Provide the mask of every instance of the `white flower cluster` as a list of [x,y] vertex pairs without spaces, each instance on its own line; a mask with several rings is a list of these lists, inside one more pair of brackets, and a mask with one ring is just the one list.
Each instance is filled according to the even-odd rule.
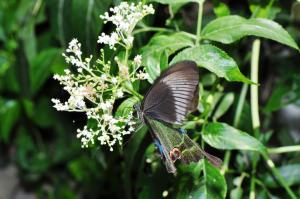
[[[101,49],[102,56],[96,62],[102,66],[102,69],[96,66],[91,64],[91,57],[87,59],[82,60],[81,44],[74,38],[70,43],[68,48],[63,55],[67,63],[69,63],[76,67],[77,73],[73,73],[67,68],[64,75],[54,75],[54,79],[58,80],[63,87],[70,95],[69,99],[65,102],[62,102],[58,99],[52,99],[55,108],[59,111],[82,112],[86,112],[88,119],[91,119],[97,123],[96,127],[92,128],[85,126],[82,130],[78,129],[77,132],[77,137],[82,141],[82,147],[87,147],[91,144],[95,144],[95,140],[99,140],[101,145],[108,145],[112,151],[114,146],[117,142],[121,144],[124,135],[130,134],[134,130],[133,125],[135,124],[131,114],[125,117],[113,117],[112,111],[115,100],[124,96],[124,92],[121,84],[123,80],[120,78],[110,74],[110,62],[104,62],[104,51]],[[138,79],[134,73],[129,74],[129,78],[132,82]],[[86,100],[90,102],[93,106],[87,107]],[[101,76],[95,75],[101,73]]]
[[[77,136],[81,141],[83,147],[88,147],[97,141],[102,145],[108,145],[112,152],[113,146],[117,143],[121,144],[123,140],[123,136],[129,134],[134,131],[134,127],[135,123],[131,113],[125,116],[119,117],[114,116],[113,109],[115,101],[120,98],[126,97],[125,92],[131,94],[123,82],[133,82],[139,80],[143,80],[147,78],[148,74],[144,73],[141,67],[142,59],[141,55],[136,55],[132,61],[125,60],[121,60],[117,57],[114,59],[119,70],[117,75],[111,74],[111,68],[113,64],[109,61],[105,61],[104,49],[101,49],[101,54],[99,59],[92,61],[92,56],[85,58],[82,57],[81,44],[77,39],[73,39],[63,55],[67,63],[72,65],[72,69],[66,69],[63,75],[54,75],[54,79],[58,80],[63,87],[70,95],[68,101],[62,102],[58,99],[52,99],[54,106],[58,111],[81,112],[85,112],[90,123],[83,128],[77,130]],[[102,33],[97,42],[103,43],[113,47],[118,43],[127,50],[131,48],[132,42],[129,37],[136,23],[144,16],[154,12],[153,7],[140,4],[129,4],[125,2],[110,10],[115,14],[109,17],[107,12],[103,17],[107,21],[112,21],[117,27],[116,31],[109,36]],[[127,45],[124,41],[130,41]]]
[[123,117],[115,118],[111,115],[106,113],[101,116],[92,110],[87,113],[89,119],[95,119],[97,122],[97,126],[96,130],[92,128],[88,128],[86,125],[82,130],[78,129],[77,132],[77,138],[81,139],[82,147],[87,147],[91,144],[95,144],[95,140],[99,141],[101,145],[108,145],[111,151],[113,151],[113,146],[117,143],[121,144],[123,140],[123,136],[132,133],[134,129],[133,125],[136,123],[133,121],[132,112],[125,118]]
[[137,23],[145,16],[149,14],[154,14],[154,10],[152,5],[143,5],[141,2],[137,4],[132,4],[134,3],[129,4],[126,2],[122,2],[120,5],[110,9],[112,13],[111,17],[108,12],[103,13],[105,14],[99,17],[104,20],[105,23],[112,22],[116,27],[116,31],[111,33],[111,35],[107,35],[103,32],[98,38],[98,43],[107,44],[112,48],[118,43],[126,47],[131,47],[134,39],[132,35],[132,32]]

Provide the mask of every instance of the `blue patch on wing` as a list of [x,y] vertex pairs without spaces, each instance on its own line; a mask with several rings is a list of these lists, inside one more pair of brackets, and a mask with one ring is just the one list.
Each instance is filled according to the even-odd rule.
[[154,139],[154,143],[159,150],[160,154],[163,156],[164,156],[163,149],[161,144],[158,139]]
[[178,131],[180,134],[186,134],[187,132],[185,129],[181,128],[179,128]]

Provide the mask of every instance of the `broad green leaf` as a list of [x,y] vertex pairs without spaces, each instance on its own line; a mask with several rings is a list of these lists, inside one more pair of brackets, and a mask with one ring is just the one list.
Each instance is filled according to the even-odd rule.
[[117,117],[121,117],[126,116],[131,112],[132,112],[134,104],[138,103],[139,101],[139,99],[135,97],[131,97],[127,99],[121,103],[119,107],[118,107],[116,112],[115,115]]
[[51,73],[51,69],[52,65],[56,58],[56,57],[61,56],[60,52],[62,52],[58,49],[54,48],[50,48],[41,52],[37,55],[33,61],[32,65],[30,67],[30,76],[31,86],[31,90],[33,94],[37,92],[41,87],[43,84],[49,77]]
[[217,108],[214,114],[213,119],[216,121],[217,120],[226,113],[232,104],[234,100],[234,93],[226,93],[221,102]]
[[226,197],[227,187],[225,179],[223,175],[221,174],[219,169],[211,165],[207,160],[203,159],[202,161],[201,159],[203,166],[203,175],[204,173],[203,179],[204,177],[203,182],[204,184],[196,191],[191,193],[192,198],[191,196],[190,198],[197,199],[199,198],[204,199],[221,199]]
[[20,30],[19,35],[19,36],[24,44],[24,52],[29,63],[31,64],[37,53],[37,43],[35,33],[35,25],[34,21],[30,22],[30,23]]
[[224,198],[226,197],[227,187],[226,182],[224,177],[220,172],[220,170],[211,165],[207,160],[203,159],[202,161],[203,163],[204,179],[205,185],[202,186],[202,190],[205,192],[201,192],[201,198],[214,199]]
[[171,65],[179,61],[184,60],[192,60],[196,62],[198,66],[205,68],[214,73],[219,77],[223,77],[229,81],[238,81],[247,83],[251,83],[251,81],[241,73],[235,61],[223,51],[215,46],[206,44],[208,45],[203,45],[196,47],[187,48],[176,55],[171,62]]
[[[299,163],[297,164],[291,164],[282,166],[278,168],[279,171],[281,175],[286,181],[289,186],[296,185],[296,184],[299,185],[300,183],[300,165]],[[275,181],[274,177],[269,174],[268,174],[262,179],[265,179],[265,184],[270,187],[276,187],[280,186],[276,180]]]
[[[179,176],[178,187],[178,191],[176,194],[176,199],[186,198],[195,199],[220,199],[225,198],[227,190],[226,182],[224,176],[221,174],[219,169],[212,166],[207,160],[203,159],[197,163],[191,163],[187,165],[180,165]],[[183,178],[185,180],[179,180]]]
[[202,136],[205,142],[206,142],[213,147],[220,149],[224,149],[231,150],[235,149],[242,150],[246,150],[257,151],[263,153],[265,152],[265,148],[258,140],[246,133],[232,127],[225,123],[220,123],[214,122],[216,123],[209,123],[205,125],[204,130],[202,134]]
[[195,2],[197,3],[202,1],[204,0],[152,0],[150,1],[157,2],[163,4],[167,4],[171,5],[181,3]]
[[51,1],[47,1],[45,2],[49,10],[49,17],[53,33],[55,33],[59,39],[62,45],[66,48],[68,42],[73,38],[78,38],[82,45],[83,52],[86,52],[90,54],[95,52],[97,44],[97,36],[101,30],[103,25],[103,21],[99,17],[99,15],[103,14],[108,8],[112,0],[101,1],[93,0],[80,1],[82,0],[71,1],[67,0],[53,0]]
[[0,128],[0,138],[5,142],[7,142],[14,126],[16,122],[19,118],[21,110],[20,111],[20,106],[18,102],[14,100],[6,100],[8,101],[1,100],[0,115],[0,119],[1,123]]
[[193,43],[192,39],[188,37],[184,34],[180,32],[179,33],[175,33],[170,35],[158,35],[154,36],[146,46],[141,49],[143,59],[142,60],[142,65],[146,67],[146,70],[149,75],[149,82],[153,82],[159,75],[162,69],[160,65],[161,61],[161,59],[166,59],[172,54],[176,52],[176,51],[185,47],[191,46],[194,44]]
[[286,30],[283,29],[282,26],[275,22],[267,19],[260,18],[256,18],[246,19],[242,17],[233,15],[219,18],[214,20],[205,26],[202,32],[202,39],[206,39],[216,41],[227,44],[232,43],[246,36],[256,36],[265,38],[273,40],[291,47],[297,49],[299,48],[293,39]]

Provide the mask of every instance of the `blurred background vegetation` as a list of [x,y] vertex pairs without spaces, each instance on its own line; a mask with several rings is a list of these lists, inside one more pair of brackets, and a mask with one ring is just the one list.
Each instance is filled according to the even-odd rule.
[[[1,0],[0,5],[0,199],[15,198],[161,198],[164,191],[169,190],[169,197],[188,186],[189,175],[179,174],[176,178],[167,173],[163,164],[159,159],[150,163],[146,162],[147,158],[156,154],[150,136],[143,130],[123,147],[110,153],[107,147],[96,147],[92,149],[81,149],[80,142],[76,137],[76,129],[82,127],[86,121],[85,114],[58,112],[52,107],[51,98],[56,97],[66,99],[67,95],[52,77],[54,73],[61,73],[67,66],[61,55],[70,40],[76,37],[82,44],[84,54],[98,54],[97,35],[101,32],[109,32],[112,28],[111,24],[104,25],[99,17],[112,6],[120,4],[120,0]],[[262,131],[268,147],[277,146],[300,144],[300,57],[298,51],[272,41],[263,40],[260,60],[260,108],[262,119]],[[249,17],[255,12],[257,16],[267,17],[281,24],[300,45],[300,4],[293,0],[277,1],[268,9],[268,1],[207,0],[204,5],[204,24],[215,18],[229,13]],[[165,27],[174,27],[174,25],[191,32],[195,32],[197,16],[197,4],[189,3],[171,13],[172,18],[166,5],[154,4],[156,11],[155,15],[148,17],[146,22],[148,26]],[[300,195],[300,158],[299,153],[277,154],[271,156],[294,191]],[[247,38],[230,45],[222,46],[237,62],[244,74],[249,75],[249,55],[253,38]],[[263,180],[258,191],[258,198],[271,198],[273,194],[285,199],[285,194],[271,176],[263,164],[257,168],[257,174]],[[233,152],[234,159],[230,162],[229,168],[233,171],[227,175],[228,197],[237,184],[236,173],[251,172],[248,167],[250,163],[244,159],[243,153]],[[233,104],[222,118],[225,122],[232,121],[242,83],[227,83],[221,80],[220,85],[229,93],[235,96]],[[251,129],[250,109],[248,99],[246,100],[239,128],[246,131]],[[140,53],[140,48],[147,44],[153,33],[142,33],[135,36],[135,51]],[[223,158],[224,152],[208,148],[213,154]],[[246,181],[241,188],[246,190],[250,187]],[[271,190],[272,195],[266,194],[266,190]],[[144,84],[145,92],[150,84]]]

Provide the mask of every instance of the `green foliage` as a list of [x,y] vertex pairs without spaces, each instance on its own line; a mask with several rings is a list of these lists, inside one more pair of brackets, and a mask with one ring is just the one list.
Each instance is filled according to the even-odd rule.
[[257,18],[246,19],[242,17],[232,15],[234,16],[230,16],[222,17],[210,22],[202,31],[203,38],[223,43],[228,44],[232,43],[246,36],[250,36],[250,35],[267,38],[289,46],[298,49],[298,46],[288,33],[288,32],[283,29],[279,24],[273,21],[267,19]]
[[219,77],[224,77],[226,80],[231,81],[239,81],[247,83],[251,83],[251,81],[242,74],[234,60],[230,57],[223,51],[215,46],[206,44],[207,45],[202,45],[198,47],[187,48],[176,55],[171,62],[171,64],[182,60],[186,60],[188,58],[187,57],[191,60],[195,61],[198,65],[205,68],[214,73]]
[[245,150],[250,150],[257,151],[263,153],[264,153],[265,149],[263,145],[257,140],[248,134],[232,127],[227,124],[223,123],[210,123],[206,125],[205,125],[203,133],[203,139],[210,145],[216,148],[221,149],[226,149],[230,150],[234,149]]
[[[109,11],[109,7],[119,4],[120,0],[82,1],[61,0],[45,1],[10,0],[0,1],[0,170],[11,164],[16,165],[20,184],[39,198],[171,198],[205,198],[210,199],[233,198],[253,198],[253,194],[258,198],[300,198],[299,124],[300,84],[299,74],[300,10],[299,2],[292,1],[254,0],[235,2],[192,0],[150,0],[141,2],[152,2],[156,11],[155,15],[146,17],[133,32],[134,38],[133,48],[128,52],[121,48],[112,51],[108,48],[104,48],[105,60],[112,63],[111,74],[118,75],[118,70],[114,57],[118,56],[119,60],[133,60],[135,54],[142,54],[142,64],[149,76],[148,80],[125,81],[121,83],[126,94],[117,100],[112,110],[115,117],[127,116],[133,110],[133,105],[139,102],[159,74],[170,65],[181,60],[194,60],[200,69],[199,101],[198,110],[189,115],[184,126],[188,131],[188,135],[206,151],[224,160],[221,168],[216,168],[204,159],[196,163],[185,165],[176,162],[177,175],[168,174],[154,146],[147,128],[138,124],[134,134],[123,137],[124,142],[111,153],[106,146],[97,145],[88,149],[82,149],[76,135],[76,128],[82,128],[87,119],[85,114],[56,112],[50,98],[65,98],[69,96],[52,77],[54,73],[63,74],[66,67],[75,72],[75,67],[69,67],[61,55],[72,38],[77,38],[81,42],[84,55],[92,54],[96,60],[100,55],[97,37],[101,31],[108,33],[114,31],[114,26],[104,24],[99,15]],[[249,76],[255,65],[249,61],[253,57],[258,61],[259,73],[258,83]],[[254,37],[261,40],[260,51],[255,58],[255,51],[251,52]],[[260,121],[261,126],[252,126],[253,119]],[[257,100],[253,92],[257,86],[259,91]],[[285,108],[289,105],[297,108],[292,112]],[[260,101],[257,109],[252,105],[255,100]],[[95,121],[89,126],[98,126]]]

